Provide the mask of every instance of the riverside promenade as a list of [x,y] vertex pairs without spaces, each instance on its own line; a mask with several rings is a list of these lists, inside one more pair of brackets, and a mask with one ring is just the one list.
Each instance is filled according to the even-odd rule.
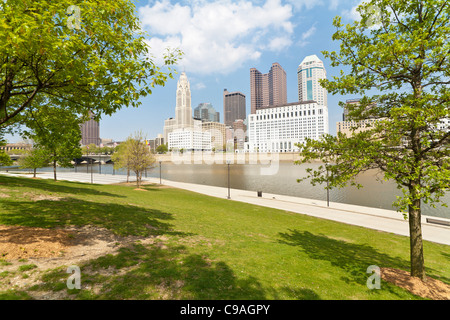
[[[265,193],[258,197],[257,191],[230,189],[230,201],[238,201],[268,207],[340,222],[409,237],[409,226],[407,221],[403,219],[403,215],[396,211],[331,202],[328,207],[326,201],[310,199]],[[64,180],[88,183],[103,184],[125,183],[128,178],[124,175],[98,174],[66,172],[57,173],[58,180]],[[427,222],[428,217],[439,221],[450,222],[450,219],[422,216],[422,225],[423,239],[429,241],[442,244],[450,245],[450,226]],[[219,198],[228,198],[228,188],[179,182],[162,179],[162,185],[183,189]],[[38,177],[42,179],[53,179],[53,172],[39,172]],[[159,184],[160,178],[143,178],[144,182]],[[28,174],[22,174],[0,172],[5,175],[23,177],[32,177]],[[130,176],[130,182],[135,181],[135,177]]]

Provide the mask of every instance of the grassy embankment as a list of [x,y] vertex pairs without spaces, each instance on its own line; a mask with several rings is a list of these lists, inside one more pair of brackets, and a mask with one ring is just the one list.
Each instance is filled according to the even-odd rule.
[[[134,186],[112,185],[93,185],[69,182],[5,177],[0,175],[0,192],[4,195],[0,200],[0,225],[16,225],[32,227],[52,228],[73,225],[93,225],[105,228],[120,236],[136,235],[156,238],[153,244],[136,243],[120,250],[117,254],[109,254],[81,265],[82,290],[66,289],[67,266],[40,272],[45,284],[35,285],[27,289],[2,291],[2,281],[7,281],[9,275],[1,273],[2,264],[7,265],[7,261],[0,261],[0,299],[27,298],[34,291],[67,291],[69,299],[420,299],[404,290],[382,280],[381,290],[369,290],[366,285],[368,265],[409,270],[409,238],[283,211],[206,196],[182,190],[149,185],[143,187],[146,191],[136,191]],[[449,284],[450,278],[448,246],[424,242],[427,274]],[[58,200],[37,200],[28,198],[30,194],[55,196]],[[37,271],[31,267],[22,267],[21,274]]]

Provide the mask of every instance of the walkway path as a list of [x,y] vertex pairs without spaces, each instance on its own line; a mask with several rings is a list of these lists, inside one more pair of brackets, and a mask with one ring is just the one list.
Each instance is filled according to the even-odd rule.
[[[409,231],[408,222],[403,219],[403,215],[395,211],[331,202],[328,208],[326,201],[263,193],[262,197],[258,197],[256,192],[243,190],[230,189],[231,200],[244,202],[252,204],[284,210],[359,226],[406,236],[409,236]],[[126,182],[126,175],[97,174],[66,172],[62,172],[57,174],[58,180],[64,180],[90,183],[92,181],[97,184],[109,184]],[[427,217],[422,217],[422,228],[424,240],[450,245],[450,226],[446,226],[427,222]],[[228,188],[178,182],[166,180],[162,180],[162,184],[173,187],[187,190],[211,196],[222,198],[227,198],[228,194]],[[39,177],[53,179],[53,172],[39,173]],[[159,184],[159,178],[144,178],[143,180],[149,182]],[[1,173],[4,174],[23,177],[31,175],[8,173]],[[450,219],[436,218],[438,220],[450,222]],[[135,181],[134,177],[130,177],[130,181]]]

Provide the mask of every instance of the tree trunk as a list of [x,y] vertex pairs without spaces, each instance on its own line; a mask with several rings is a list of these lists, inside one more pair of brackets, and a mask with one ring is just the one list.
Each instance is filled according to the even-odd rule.
[[409,205],[409,220],[410,242],[410,254],[411,272],[411,276],[417,277],[423,280],[425,279],[424,257],[423,252],[422,230],[421,223],[421,207],[420,199],[415,199],[413,203]]
[[54,176],[54,180],[56,181],[57,180],[56,171],[56,162],[58,161],[54,160],[53,162]]
[[141,187],[140,186],[140,183],[139,172],[136,172],[136,178],[137,188]]
[[130,171],[131,170],[127,169],[127,183],[129,183],[129,177]]
[[34,168],[33,177],[36,178],[36,168]]

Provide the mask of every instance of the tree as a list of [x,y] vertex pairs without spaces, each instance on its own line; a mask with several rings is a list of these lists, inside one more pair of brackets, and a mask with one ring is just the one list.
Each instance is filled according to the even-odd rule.
[[[129,171],[133,171],[135,173],[136,177],[137,188],[139,188],[141,184],[142,178],[142,173],[153,166],[155,162],[155,158],[145,143],[145,139],[141,132],[137,132],[132,136],[128,137],[126,141],[119,145],[120,146],[119,151],[113,154],[112,159],[114,162],[115,168],[127,168],[129,175]],[[128,183],[128,177],[127,180]]]
[[160,154],[164,154],[168,152],[168,148],[166,144],[162,144],[160,145],[156,148],[156,152]]
[[[0,151],[0,166],[9,166],[13,164],[13,162],[10,157],[5,151],[1,150]],[[0,146],[2,146],[6,145],[6,142],[3,138],[3,129],[2,131],[0,127]]]
[[129,138],[128,146],[127,150],[128,156],[128,168],[135,173],[136,177],[137,188],[139,188],[141,184],[143,171],[144,172],[155,164],[155,159],[149,148],[145,143],[145,138],[141,132],[136,132],[134,136]]
[[114,169],[119,169],[126,168],[127,170],[127,184],[129,181],[129,161],[128,144],[130,143],[130,139],[127,139],[127,140],[116,146],[114,152],[111,157],[111,161],[113,162]]
[[350,119],[357,121],[370,118],[374,121],[366,131],[359,132],[355,129],[352,135],[323,136],[319,141],[308,140],[300,146],[303,159],[298,163],[306,163],[313,159],[321,159],[325,164],[316,169],[308,168],[306,180],[310,178],[312,183],[322,183],[328,180],[330,187],[342,187],[348,184],[357,185],[354,178],[361,172],[372,169],[382,171],[385,180],[392,179],[403,192],[394,204],[409,221],[411,273],[414,277],[425,278],[421,220],[421,203],[430,203],[433,207],[450,187],[449,155],[450,151],[450,129],[441,120],[449,118],[450,92],[449,88],[450,64],[450,44],[448,36],[450,32],[450,2],[441,0],[372,0],[357,7],[362,19],[344,27],[340,17],[335,17],[333,24],[337,29],[332,39],[340,42],[340,52],[322,52],[335,66],[348,66],[348,72],[341,71],[340,75],[332,80],[322,80],[320,84],[333,94],[348,94],[361,96],[360,104],[347,105]]
[[1,2],[0,9],[0,126],[12,125],[26,120],[26,110],[36,111],[40,109],[40,102],[52,98],[79,115],[85,115],[91,110],[96,116],[97,121],[103,114],[110,115],[123,107],[136,107],[141,104],[140,99],[151,93],[154,86],[163,85],[172,74],[171,67],[181,55],[180,50],[168,51],[165,57],[166,72],[155,65],[150,57],[145,32],[141,31],[134,4],[129,0],[87,0],[83,1],[63,0],[56,1],[44,0],[10,0]]
[[51,156],[48,150],[44,148],[40,147],[35,147],[34,149],[28,150],[24,157],[20,158],[18,162],[19,162],[20,167],[28,169],[33,169],[33,177],[36,178],[36,170],[39,168],[45,167],[49,165]]
[[81,135],[80,125],[84,120],[69,110],[63,110],[58,107],[42,106],[35,112],[29,112],[26,124],[28,129],[24,134],[35,141],[35,145],[40,148],[47,150],[50,155],[49,160],[53,167],[55,182],[57,179],[56,170],[57,164],[63,167],[72,167],[72,161],[82,156],[80,147]]

